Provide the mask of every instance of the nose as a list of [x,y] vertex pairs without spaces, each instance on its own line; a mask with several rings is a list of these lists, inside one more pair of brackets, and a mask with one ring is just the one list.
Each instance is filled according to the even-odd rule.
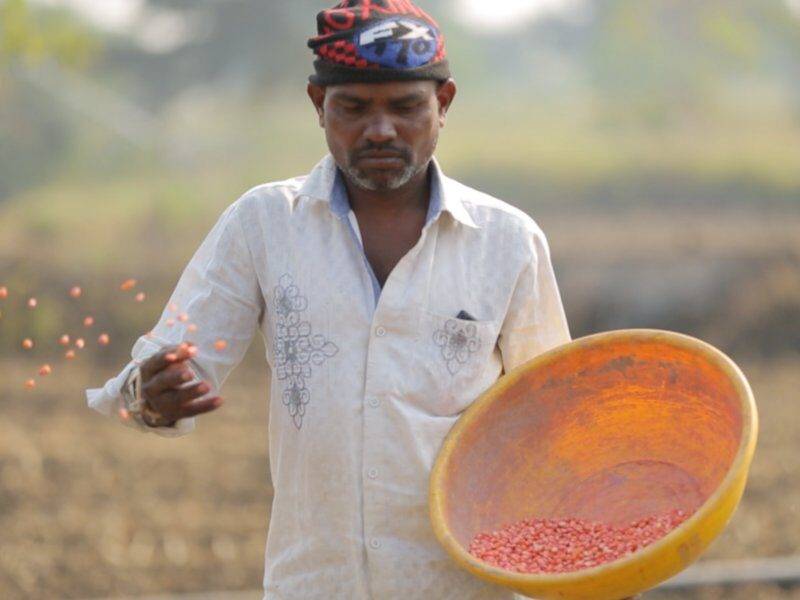
[[384,114],[378,114],[370,121],[364,133],[364,137],[371,142],[375,144],[384,144],[395,140],[397,136],[397,131],[390,117]]

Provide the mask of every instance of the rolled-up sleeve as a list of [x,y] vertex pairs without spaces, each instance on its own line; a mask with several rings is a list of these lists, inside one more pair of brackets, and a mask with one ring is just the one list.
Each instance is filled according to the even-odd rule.
[[[205,379],[211,388],[204,398],[217,395],[231,371],[241,362],[264,315],[265,306],[252,255],[241,221],[242,198],[227,208],[193,256],[181,276],[158,322],[149,334],[141,336],[134,344],[131,354],[133,360],[117,375],[100,388],[86,390],[88,406],[106,416],[115,416],[122,401],[123,387],[131,369],[165,347],[188,341],[197,344],[198,354],[187,363],[198,379]],[[195,417],[179,420],[174,428],[160,427],[146,429],[151,432],[170,437],[185,435],[195,429]],[[216,348],[215,343],[220,340],[225,342],[225,349]],[[189,324],[195,324],[197,331],[189,332]],[[183,314],[188,315],[188,321],[178,317]]]
[[507,311],[498,342],[502,356],[504,373],[508,372],[538,355],[557,346],[571,341],[570,332],[551,260],[549,246],[545,235],[538,227],[533,226],[526,244],[529,252],[527,261],[519,276]]

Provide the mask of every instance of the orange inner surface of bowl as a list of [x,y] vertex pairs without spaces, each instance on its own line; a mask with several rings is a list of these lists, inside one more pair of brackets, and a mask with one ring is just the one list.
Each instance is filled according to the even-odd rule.
[[461,442],[454,451],[445,477],[448,502],[444,512],[451,532],[465,549],[475,535],[527,518],[578,518],[618,525],[678,508],[693,513],[714,491],[728,471],[739,447],[742,429],[741,403],[727,375],[704,355],[665,342],[632,340],[579,348],[527,372],[489,405],[462,435]]

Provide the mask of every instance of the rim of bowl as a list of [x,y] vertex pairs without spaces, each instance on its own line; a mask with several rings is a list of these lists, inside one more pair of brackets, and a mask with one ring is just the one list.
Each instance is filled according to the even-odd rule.
[[[504,579],[508,584],[537,582],[543,585],[575,583],[610,567],[623,568],[650,555],[657,555],[676,538],[683,535],[693,524],[704,519],[720,503],[739,475],[743,463],[750,461],[754,452],[758,427],[757,411],[752,390],[744,374],[734,361],[719,349],[695,337],[671,331],[654,329],[622,329],[593,334],[568,342],[543,353],[520,365],[502,377],[474,401],[446,436],[431,472],[429,501],[431,512],[436,518],[431,521],[438,540],[451,552],[458,555],[477,570]],[[513,385],[530,369],[552,361],[578,348],[600,345],[609,340],[641,340],[665,342],[684,349],[699,350],[705,357],[719,366],[733,384],[741,401],[742,427],[738,450],[725,476],[716,489],[688,519],[658,540],[636,552],[597,566],[564,573],[521,573],[492,566],[472,556],[451,534],[444,517],[444,495],[440,488],[445,466],[449,461],[455,446],[454,441],[460,432],[468,428],[491,404],[490,399]]]

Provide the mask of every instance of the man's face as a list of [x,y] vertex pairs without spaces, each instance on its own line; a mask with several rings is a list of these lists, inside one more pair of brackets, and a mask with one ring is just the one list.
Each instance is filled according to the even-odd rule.
[[451,79],[442,84],[432,81],[391,82],[375,84],[347,84],[325,87],[309,85],[308,92],[318,111],[321,126],[325,129],[328,146],[338,165],[355,185],[363,189],[375,191],[397,190],[426,168],[436,147],[440,129],[444,126],[446,112],[455,94],[455,85]]

